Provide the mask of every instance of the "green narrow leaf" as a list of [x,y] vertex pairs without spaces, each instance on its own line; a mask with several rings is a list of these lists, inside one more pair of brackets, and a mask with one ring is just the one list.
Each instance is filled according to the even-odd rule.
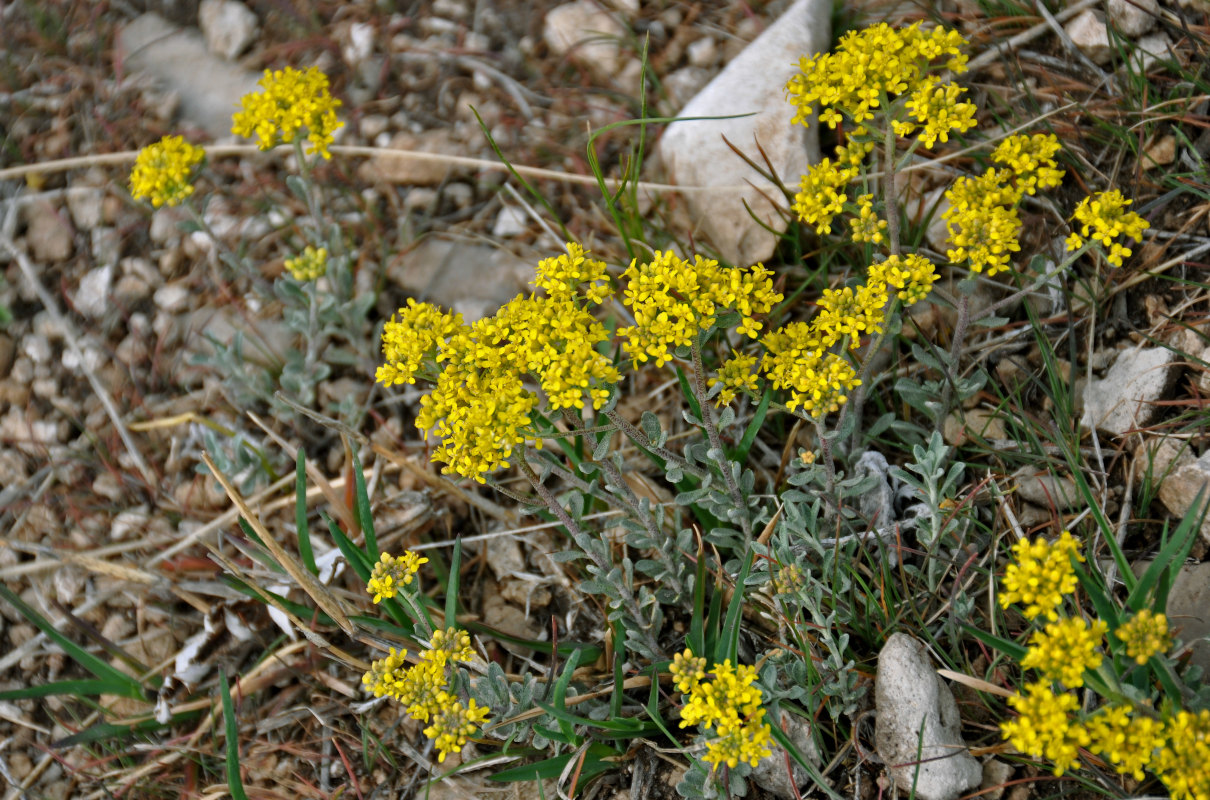
[[674,365],[681,391],[688,404],[693,415],[699,420],[703,420],[702,410],[687,376],[683,370],[678,366]]
[[120,694],[125,688],[123,684],[101,680],[69,680],[0,692],[0,700],[8,700],[27,699],[58,695],[82,696],[98,696],[104,694]]
[[65,636],[6,586],[0,583],[0,596],[11,605],[24,617],[65,651],[67,655],[100,680],[123,688],[112,693],[130,698],[142,700],[146,699],[142,686],[138,681],[89,652]]
[[450,567],[446,590],[445,607],[445,623],[446,629],[456,627],[457,599],[460,582],[461,540],[460,538],[455,541]]
[[377,543],[366,484],[361,464],[356,452],[352,451],[352,457],[356,498],[356,512],[358,524],[364,534],[366,551],[372,564],[379,559],[380,553]]
[[985,644],[1002,652],[1018,663],[1028,652],[1027,648],[1012,641],[998,637],[990,633],[969,625],[963,624],[963,629],[969,634]]
[[368,561],[366,553],[356,546],[340,528],[338,524],[325,512],[321,511],[321,517],[326,523],[335,543],[360,579],[364,583],[368,582],[371,574],[373,562]]
[[299,447],[296,463],[296,499],[295,510],[298,547],[303,564],[312,574],[318,575],[318,569],[315,560],[307,517],[306,494],[305,451]]
[[832,789],[815,766],[808,761],[800,754],[787,735],[776,724],[770,724],[770,731],[774,740],[783,747],[796,763],[805,769],[813,781],[833,800],[844,800],[841,796]]
[[728,457],[742,465],[746,463],[750,450],[765,419],[773,394],[772,386],[768,385],[740,442]]
[[1206,510],[1203,505],[1206,488],[1202,487],[1176,529],[1166,540],[1154,559],[1127,598],[1126,606],[1135,612],[1147,606],[1147,596],[1154,587],[1158,587],[1156,609],[1166,609],[1167,591],[1192,548]]
[[694,587],[693,608],[688,639],[688,646],[694,655],[702,655],[706,652],[705,627],[705,620],[706,564],[703,549],[699,544],[697,555],[696,574]]
[[722,663],[724,659],[730,659],[732,665],[738,664],[738,642],[745,584],[753,563],[754,553],[750,550],[745,558],[743,566],[735,583],[735,588],[727,612],[726,620],[719,641],[716,646],[714,663]]
[[234,712],[228,681],[224,672],[220,671],[219,676],[226,740],[226,770],[228,790],[234,800],[247,800],[240,773],[239,736],[238,725]]

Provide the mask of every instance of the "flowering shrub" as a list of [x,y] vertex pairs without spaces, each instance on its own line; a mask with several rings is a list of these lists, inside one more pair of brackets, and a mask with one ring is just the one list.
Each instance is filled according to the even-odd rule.
[[294,143],[305,128],[309,145],[308,153],[316,153],[325,159],[330,158],[329,146],[334,140],[334,132],[344,124],[335,115],[341,103],[330,95],[328,77],[315,67],[302,71],[288,67],[278,71],[266,70],[259,83],[263,91],[246,95],[241,100],[242,110],[234,115],[232,132],[239,137],[255,137],[260,150],[267,150],[280,143]]
[[755,684],[756,669],[745,665],[732,666],[729,660],[714,666],[707,681],[706,659],[686,650],[676,655],[669,668],[676,687],[686,698],[681,711],[681,728],[699,724],[707,733],[706,751],[703,759],[715,767],[724,764],[734,769],[741,761],[755,767],[760,760],[771,753],[769,725],[764,721],[765,710],[762,706],[762,691]]

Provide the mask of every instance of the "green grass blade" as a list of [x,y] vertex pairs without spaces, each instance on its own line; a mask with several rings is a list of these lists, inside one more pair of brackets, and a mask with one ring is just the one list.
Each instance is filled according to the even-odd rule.
[[793,744],[787,735],[775,724],[770,724],[770,731],[773,739],[780,744],[799,766],[806,770],[812,780],[818,786],[833,800],[844,800],[841,796],[832,789],[815,766],[805,759]]
[[104,694],[119,694],[124,690],[124,685],[102,680],[68,680],[63,681],[0,692],[0,700],[13,700],[37,698],[58,695],[81,696],[98,696]]
[[729,659],[732,665],[738,665],[738,643],[746,581],[749,575],[754,559],[754,553],[750,550],[745,558],[743,566],[736,580],[735,587],[728,609],[725,622],[715,649],[715,663],[722,663],[724,659]]
[[368,560],[365,552],[356,546],[340,528],[335,521],[324,512],[321,512],[321,517],[326,523],[336,545],[341,551],[350,565],[363,583],[368,582],[371,574],[373,562]]
[[457,600],[460,582],[461,546],[461,539],[457,539],[455,543],[451,561],[446,591],[445,606],[445,627],[450,628],[456,626]]
[[697,556],[693,603],[693,612],[690,622],[689,634],[687,642],[689,648],[694,655],[700,656],[706,652],[705,626],[706,559],[700,541]]
[[678,366],[674,365],[681,391],[693,414],[699,420],[703,419],[701,407],[689,380],[683,370]]
[[1126,606],[1135,612],[1148,607],[1147,596],[1153,588],[1158,587],[1157,606],[1160,610],[1166,607],[1167,592],[1180,567],[1188,556],[1196,539],[1206,510],[1203,505],[1206,490],[1203,486],[1198,492],[1191,506],[1171,536],[1167,537],[1165,542],[1126,600]]
[[226,674],[220,671],[219,678],[225,730],[226,741],[225,760],[228,790],[234,800],[247,800],[240,773],[239,736],[238,724],[234,713],[232,700]]
[[757,435],[762,427],[770,405],[773,393],[772,387],[768,385],[739,444],[729,455],[731,459],[742,465],[747,462],[748,455]]
[[296,464],[296,502],[295,507],[296,525],[299,552],[304,566],[313,574],[318,575],[318,569],[315,560],[307,517],[306,494],[305,453],[303,449],[299,447]]
[[371,562],[376,562],[380,555],[376,537],[367,488],[361,464],[356,452],[352,451],[352,458],[355,488],[355,511],[358,524],[364,535],[366,552]]
[[64,650],[68,656],[97,678],[121,689],[112,693],[125,697],[142,700],[146,699],[143,688],[137,680],[89,652],[65,636],[6,586],[0,584],[0,597],[9,603],[25,618]]

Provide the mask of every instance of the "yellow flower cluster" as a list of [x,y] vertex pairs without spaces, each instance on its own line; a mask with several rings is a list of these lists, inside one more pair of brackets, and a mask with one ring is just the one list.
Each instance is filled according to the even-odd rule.
[[1210,800],[1210,710],[1201,710],[1195,714],[1184,710],[1168,721],[1165,727],[1165,745],[1155,753],[1151,767],[1169,789],[1172,800]]
[[1119,190],[1112,190],[1087,196],[1076,208],[1073,217],[1080,225],[1079,233],[1074,232],[1065,240],[1068,251],[1082,247],[1087,240],[1095,241],[1108,250],[1106,260],[1113,266],[1121,266],[1124,258],[1132,255],[1132,250],[1116,240],[1120,237],[1141,241],[1143,231],[1150,227],[1148,222],[1138,214],[1127,210],[1132,201],[1124,198]]
[[976,107],[971,103],[959,100],[967,90],[952,83],[942,85],[938,77],[933,76],[922,79],[906,104],[911,120],[892,120],[892,127],[897,135],[907,137],[921,130],[917,138],[924,147],[932,148],[937,140],[948,142],[950,132],[964,133],[976,125]]
[[378,368],[376,380],[386,386],[414,382],[418,376],[435,376],[435,385],[422,399],[416,427],[442,440],[431,457],[447,465],[446,470],[484,483],[486,473],[508,465],[513,448],[528,441],[539,447],[541,442],[530,429],[532,414],[540,399],[525,383],[534,379],[552,409],[600,407],[609,399],[609,387],[622,377],[609,358],[596,348],[610,336],[584,305],[601,302],[606,295],[604,264],[589,260],[581,247],[569,242],[567,255],[541,262],[537,282],[548,294],[516,297],[494,315],[467,326],[460,317],[412,300],[384,327],[383,346],[386,363]]
[[716,384],[722,383],[723,387],[716,400],[716,405],[720,406],[731,403],[740,392],[756,392],[758,388],[758,379],[753,370],[757,362],[757,356],[736,352],[721,365],[716,376],[708,379],[708,384],[711,388]]
[[1002,733],[1019,751],[1037,757],[1044,757],[1053,763],[1054,773],[1059,776],[1074,766],[1078,766],[1078,748],[1090,746],[1091,739],[1087,728],[1080,723],[1074,714],[1080,707],[1076,695],[1069,693],[1056,694],[1044,681],[1027,685],[1025,695],[1017,695],[1009,699],[1009,705],[1019,712],[1018,717],[1001,724]]
[[279,143],[292,143],[299,135],[305,127],[310,145],[309,153],[317,152],[325,159],[331,158],[328,147],[334,140],[333,132],[344,124],[336,117],[336,110],[342,103],[330,96],[328,77],[314,66],[303,72],[288,66],[285,70],[274,71],[266,70],[259,83],[262,91],[247,94],[241,100],[242,110],[234,114],[232,131],[236,136],[255,137],[260,150],[267,150]]
[[946,222],[952,248],[947,250],[947,257],[954,262],[968,261],[972,272],[981,272],[986,269],[989,276],[1008,268],[1011,254],[1020,250],[1017,238],[1021,225],[1016,205],[1020,198],[1020,192],[1006,184],[1007,172],[989,169],[983,175],[975,177],[965,176],[959,177],[944,195],[951,205],[942,215]]
[[798,564],[788,563],[780,566],[773,582],[774,591],[778,594],[793,594],[803,587],[805,579],[802,569]]
[[847,339],[850,348],[858,348],[863,334],[881,332],[892,289],[909,306],[929,293],[936,278],[934,265],[922,256],[914,254],[904,257],[895,256],[869,266],[866,283],[855,288],[826,289],[818,302],[819,312],[811,322],[793,322],[766,335],[761,341],[766,351],[760,369],[777,390],[787,389],[791,395],[786,405],[792,411],[800,409],[817,418],[836,411],[846,402],[848,395],[861,381],[850,362],[828,349]]
[[1091,741],[1088,749],[1094,753],[1105,757],[1119,774],[1128,774],[1141,781],[1144,777],[1143,769],[1151,762],[1154,751],[1165,744],[1164,724],[1149,714],[1137,713],[1125,706],[1113,705],[1100,708],[1085,722]]
[[864,242],[876,245],[883,243],[886,239],[887,221],[880,218],[874,210],[872,194],[865,194],[857,197],[858,215],[849,220],[852,230],[851,237],[854,242]]
[[1060,185],[1065,173],[1059,169],[1054,157],[1061,148],[1061,144],[1053,134],[1010,135],[996,147],[992,154],[992,161],[1006,168],[1011,172],[1016,187],[1025,194],[1034,195],[1040,189],[1054,188]]
[[[800,188],[791,207],[801,222],[814,226],[817,235],[830,234],[833,220],[843,209],[848,200],[847,185],[858,176],[863,159],[874,147],[873,142],[864,140],[864,127],[850,135],[847,144],[836,148],[835,159],[825,158],[810,167],[800,180]],[[885,220],[878,226],[872,204],[872,195],[863,195],[858,201],[861,207],[859,221],[854,221],[854,228],[861,224],[863,232],[870,228],[870,236],[886,227]]]
[[286,259],[284,265],[294,278],[301,282],[315,280],[326,274],[328,254],[326,248],[316,249],[310,246],[306,246],[301,254],[293,258]]
[[761,689],[755,685],[756,671],[752,666],[732,666],[729,659],[713,667],[711,680],[706,680],[705,657],[696,656],[688,649],[674,657],[670,669],[675,685],[687,698],[681,711],[682,719],[680,726],[701,725],[709,737],[703,759],[716,768],[722,763],[734,769],[741,761],[755,767],[760,760],[771,753],[771,734],[769,726],[764,720],[765,714]]
[[1107,626],[1102,620],[1095,620],[1091,626],[1081,617],[1056,620],[1049,624],[1041,631],[1035,631],[1030,640],[1030,649],[1021,662],[1022,668],[1038,670],[1046,680],[1060,682],[1070,689],[1083,686],[1085,670],[1095,670],[1102,663],[1102,656],[1096,649],[1107,631]]
[[1118,627],[1114,632],[1115,637],[1124,642],[1127,656],[1135,660],[1137,664],[1143,665],[1154,655],[1167,651],[1173,644],[1166,615],[1142,609],[1129,620]]
[[891,100],[892,96],[918,89],[921,80],[934,61],[948,57],[945,67],[955,74],[965,71],[966,58],[959,49],[967,43],[959,32],[937,28],[925,33],[919,23],[900,30],[881,23],[861,30],[845,33],[834,53],[800,59],[800,72],[792,77],[786,87],[788,100],[796,107],[793,123],[808,124],[815,103],[821,106],[820,120],[834,128],[846,116],[858,124],[873,117],[875,110]]
[[590,303],[600,305],[610,294],[609,280],[605,263],[598,260],[589,259],[581,244],[570,242],[566,244],[567,254],[541,260],[538,265],[535,286],[545,291],[547,296],[555,300],[571,300],[579,293]]
[[410,551],[406,551],[398,558],[384,552],[374,566],[367,584],[367,590],[373,597],[374,604],[378,604],[381,600],[395,597],[401,587],[410,584],[422,564],[428,562],[427,557],[422,557]]
[[672,351],[678,347],[689,347],[700,332],[709,328],[724,311],[731,310],[738,312],[741,318],[737,332],[755,339],[763,325],[755,318],[768,313],[783,297],[773,289],[772,272],[759,263],[746,269],[720,266],[717,261],[696,255],[691,263],[671,252],[656,251],[649,262],[640,263],[635,258],[621,277],[626,283],[623,299],[634,315],[635,325],[622,328],[618,331],[623,340],[623,346],[635,366],[652,359],[660,367],[672,359]]
[[444,344],[449,337],[464,327],[461,315],[446,312],[431,304],[418,302],[410,297],[405,308],[401,308],[384,327],[382,345],[386,363],[378,367],[375,381],[387,387],[406,383],[414,384],[418,373],[427,364],[433,361],[437,347]]
[[1066,595],[1075,591],[1077,579],[1071,558],[1083,562],[1084,558],[1078,551],[1078,547],[1070,532],[1064,531],[1057,541],[1051,543],[1040,537],[1033,541],[1021,539],[1013,547],[1015,562],[1009,565],[1003,579],[1004,590],[1000,596],[1000,605],[1005,608],[1017,601],[1025,605],[1024,614],[1027,619],[1034,619],[1043,614],[1052,621],[1058,619],[1057,609]]
[[178,205],[195,191],[191,183],[194,175],[194,169],[204,158],[204,150],[188,143],[180,136],[165,136],[158,142],[140,150],[130,176],[130,188],[133,199],[147,199],[155,207]]
[[447,665],[472,661],[474,654],[467,632],[451,628],[444,631],[435,631],[430,648],[421,655],[419,663],[406,667],[406,652],[391,648],[387,658],[372,662],[370,670],[362,677],[364,686],[377,697],[389,696],[399,701],[411,717],[422,723],[430,723],[423,731],[433,742],[439,754],[438,762],[443,762],[448,753],[459,753],[469,738],[490,713],[490,709],[478,705],[473,698],[464,703],[450,691]]

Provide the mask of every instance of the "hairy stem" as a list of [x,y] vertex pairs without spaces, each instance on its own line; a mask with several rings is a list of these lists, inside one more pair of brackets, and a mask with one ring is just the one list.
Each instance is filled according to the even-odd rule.
[[613,410],[604,412],[607,418],[614,423],[623,434],[637,445],[680,467],[682,471],[699,479],[705,479],[707,471],[691,464],[682,457],[670,450],[657,444],[647,437],[645,433]]
[[731,463],[726,456],[715,420],[713,408],[708,400],[701,349],[701,334],[693,340],[692,353],[695,376],[693,386],[701,410],[703,426],[705,426],[712,450],[718,454],[718,466],[722,474],[732,502],[741,513],[741,525],[746,541],[751,535],[751,520],[747,502],[741,495],[734,475],[730,467]]
[[888,122],[884,140],[885,184],[884,207],[886,212],[887,224],[888,247],[891,255],[896,256],[900,254],[900,220],[898,202],[896,162],[896,154],[897,138],[892,127]]
[[962,293],[959,297],[956,322],[953,335],[949,360],[946,366],[946,380],[943,387],[939,411],[935,423],[935,429],[939,432],[943,431],[945,420],[949,413],[959,373],[959,360],[962,354],[963,346],[966,333],[970,320],[969,295]]
[[827,498],[834,508],[839,508],[839,501],[835,495],[836,481],[836,473],[831,440],[827,437],[822,421],[817,419],[811,419],[815,426],[817,436],[822,454],[822,463],[825,471],[826,481],[826,490]]

